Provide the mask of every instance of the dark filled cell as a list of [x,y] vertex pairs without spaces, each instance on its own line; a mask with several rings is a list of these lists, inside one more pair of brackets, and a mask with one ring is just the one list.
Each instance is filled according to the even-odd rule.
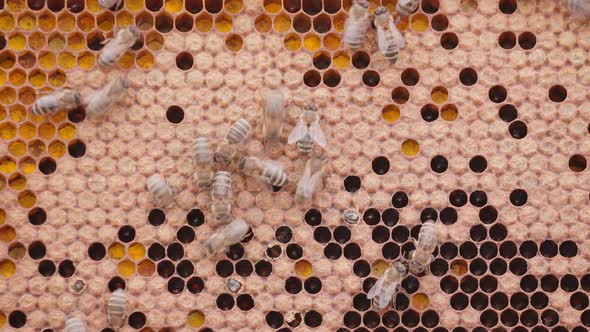
[[350,240],[351,236],[351,232],[349,228],[345,226],[339,226],[334,229],[333,232],[334,239],[339,243],[344,244]]
[[33,225],[37,226],[41,225],[45,223],[47,219],[47,215],[44,209],[35,207],[30,212],[29,210],[28,217],[28,221]]
[[495,224],[490,227],[489,232],[490,238],[495,241],[500,241],[504,240],[507,236],[507,229],[504,225],[500,224]]
[[476,256],[478,251],[476,245],[472,242],[464,242],[459,248],[459,252],[462,257],[466,259],[471,259],[475,257]]
[[495,293],[491,296],[490,301],[491,307],[497,310],[501,310],[507,307],[509,301],[508,297],[505,293],[497,292],[499,293]]
[[187,282],[187,288],[191,293],[196,294],[201,293],[204,289],[204,281],[199,277],[195,276],[190,278]]
[[477,155],[472,158],[469,162],[469,166],[472,172],[477,173],[481,173],[485,171],[487,167],[487,162],[486,158],[480,155]]
[[[431,20],[431,25],[432,29],[439,32],[443,31],[447,29],[449,25],[449,20],[447,16],[443,14],[438,14],[434,16],[433,16]],[[464,85],[463,81],[461,81]],[[472,81],[468,81],[466,82],[470,82]]]
[[505,260],[500,258],[495,258],[490,264],[490,271],[495,275],[499,276],[504,274],[507,272],[508,266]]
[[541,287],[543,291],[548,292],[552,292],[556,291],[559,286],[559,281],[557,277],[551,274],[550,274],[543,276],[541,279]]
[[559,324],[559,315],[555,310],[551,309],[546,309],[548,310],[544,310],[541,314],[541,321],[543,325],[550,327],[555,326],[558,322]]
[[368,208],[370,209],[365,210],[363,214],[363,221],[368,225],[375,225],[379,223],[381,219],[380,215],[379,210],[372,208]]
[[543,256],[549,258],[555,257],[557,255],[558,251],[558,247],[556,243],[554,241],[550,240],[546,240],[541,243],[540,247],[540,251]]
[[401,320],[403,325],[411,328],[417,326],[420,321],[420,315],[415,310],[409,309],[411,310],[405,311],[402,315]]
[[464,206],[467,202],[468,201],[468,197],[466,193],[462,190],[455,190],[450,193],[449,197],[449,201],[452,205],[456,207],[460,207]]
[[517,189],[513,191],[512,191],[509,197],[511,203],[515,206],[521,206],[525,205],[528,199],[528,195],[526,191],[521,189]]
[[400,255],[400,248],[398,244],[391,242],[389,242],[382,246],[382,255],[385,259],[392,260],[397,259]]
[[416,69],[412,68],[408,68],[403,71],[401,75],[401,79],[404,84],[408,86],[412,86],[416,85],[419,81],[420,76],[418,71]]
[[371,301],[367,298],[365,294],[358,294],[353,297],[353,307],[357,310],[362,312],[368,310],[371,306]]
[[441,222],[445,225],[451,225],[457,222],[458,216],[457,210],[451,207],[445,207],[447,208],[443,208],[440,212],[440,218]]
[[468,307],[469,299],[464,293],[456,293],[451,297],[450,302],[451,307],[455,310],[459,311],[463,310]]
[[265,252],[268,257],[272,259],[275,259],[279,257],[282,253],[282,249],[280,245],[275,245],[271,246],[268,246]]
[[363,324],[368,328],[372,329],[376,328],[379,324],[381,319],[378,313],[374,311],[368,311],[363,314]]
[[[35,260],[42,259],[46,254],[46,246],[40,241],[35,241],[30,244],[29,245],[28,249],[28,253],[31,258]],[[100,255],[99,249],[97,247],[97,256]],[[101,258],[105,256],[103,254]],[[104,247],[103,245],[103,249],[104,251]]]
[[498,114],[499,118],[503,121],[509,123],[517,119],[518,113],[518,112],[515,106],[511,104],[505,104],[500,107]]
[[58,273],[64,278],[68,278],[72,276],[75,273],[76,269],[73,262],[70,260],[66,259],[66,260],[61,261],[58,266]]
[[480,256],[487,260],[488,260],[492,259],[496,257],[498,253],[498,248],[495,242],[487,241],[483,243],[482,243],[480,247]]
[[205,220],[205,218],[203,212],[199,209],[193,209],[186,215],[186,220],[189,225],[193,227],[197,227],[203,225]]
[[217,262],[216,267],[216,271],[219,276],[224,278],[229,276],[233,274],[234,270],[233,263],[232,265],[231,261],[227,260],[224,259]]
[[71,142],[70,142],[68,146],[68,152],[71,157],[75,158],[79,158],[84,156],[86,152],[86,147],[85,143],[79,140],[75,140]]
[[458,280],[455,277],[451,276],[444,276],[440,281],[440,287],[445,293],[450,294],[454,293],[458,288],[459,286]]
[[236,304],[239,309],[243,311],[249,311],[254,308],[254,300],[251,295],[247,294],[240,294],[236,299]]
[[392,99],[395,103],[400,104],[404,104],[408,102],[410,95],[408,90],[404,87],[397,87],[392,90]]
[[166,220],[166,216],[164,211],[160,209],[152,209],[148,214],[148,221],[151,225],[155,226],[159,226],[163,224]]
[[500,0],[499,3],[499,8],[502,13],[507,14],[511,14],[515,12],[517,8],[517,1],[515,0]]
[[151,260],[155,261],[159,261],[165,257],[165,249],[161,244],[157,243],[152,243],[148,249],[148,256]]
[[441,276],[445,275],[449,268],[449,266],[447,262],[443,259],[438,258],[433,260],[430,264],[430,272],[435,276]]
[[437,106],[432,104],[426,104],[421,108],[420,113],[423,120],[427,122],[431,122],[437,120],[439,116],[439,111]]
[[369,70],[364,72],[362,76],[362,80],[365,85],[369,87],[374,87],[378,85],[380,81],[380,76],[377,72],[372,70]]
[[251,275],[254,271],[254,267],[250,261],[248,260],[239,260],[235,265],[235,269],[237,274],[243,277],[247,277]]
[[567,292],[572,292],[578,289],[579,285],[577,277],[571,274],[567,274],[563,276],[562,275],[560,285],[561,289]]
[[361,257],[361,249],[359,245],[355,243],[349,243],[343,248],[345,258],[349,260],[355,260]]
[[496,312],[494,310],[488,309],[483,312],[480,316],[480,321],[485,327],[490,328],[494,326],[498,323],[498,316]]
[[402,280],[401,286],[405,291],[408,294],[412,294],[416,292],[419,288],[420,284],[417,278],[411,275],[408,276]]
[[235,261],[241,259],[244,255],[244,247],[239,243],[232,245],[227,249],[226,256],[230,259]]
[[567,258],[571,258],[577,255],[578,251],[578,248],[575,242],[570,240],[569,240],[562,242],[559,246],[559,251],[560,255]]
[[483,293],[480,292],[476,292],[471,296],[470,300],[470,304],[472,308],[478,311],[481,311],[487,308],[489,304],[489,300],[488,296]]
[[509,132],[512,137],[516,139],[521,139],[527,136],[528,130],[527,126],[524,122],[520,121],[513,121],[509,126]]
[[167,260],[166,260],[159,262],[156,269],[159,275],[163,278],[167,278],[171,276],[172,276],[175,271],[175,269],[174,265],[171,261]]
[[370,57],[366,52],[362,51],[358,51],[353,54],[351,62],[356,69],[363,69],[367,68],[370,63]]
[[185,244],[189,244],[195,240],[196,235],[193,229],[189,226],[184,226],[180,227],[177,232],[177,238],[181,243]]
[[24,326],[26,324],[27,320],[27,315],[23,312],[19,310],[14,310],[9,314],[8,319],[9,325],[14,328],[20,328]]
[[[498,44],[501,48],[506,49],[511,49],[515,47],[516,45],[517,40],[516,36],[513,32],[509,31],[505,31],[500,34],[498,38]],[[491,96],[491,92],[490,95],[490,100],[494,101]]]
[[178,261],[184,257],[184,249],[182,245],[179,243],[176,242],[169,244],[167,248],[167,257],[174,261]]
[[528,293],[532,292],[536,290],[538,286],[538,281],[536,277],[532,275],[526,275],[521,278],[520,283],[520,287],[523,291]]
[[374,228],[373,227],[372,236],[372,240],[377,243],[382,243],[386,242],[389,238],[390,234],[388,228],[384,226],[378,226]]
[[519,248],[520,255],[528,259],[532,258],[537,255],[538,249],[537,244],[533,241],[528,240],[521,243],[521,244]]
[[507,91],[503,86],[497,85],[492,87],[491,87],[489,91],[489,98],[492,102],[497,103],[501,103],[505,101],[507,97]]
[[478,79],[478,75],[475,69],[471,68],[465,68],[460,71],[459,77],[460,81],[463,85],[470,86],[475,85]]
[[349,311],[344,315],[343,320],[344,325],[348,328],[355,328],[361,325],[361,316],[358,312],[354,311]]
[[373,172],[379,175],[383,175],[387,173],[388,172],[390,168],[390,164],[389,160],[385,157],[384,156],[380,156],[373,159],[372,164],[372,168]]
[[517,292],[517,293],[512,294],[510,298],[510,303],[511,307],[517,310],[521,310],[527,307],[529,301],[528,297],[525,293],[521,292]]
[[293,243],[292,243],[288,245],[286,249],[286,253],[289,258],[293,260],[297,260],[303,256],[303,250],[301,246],[297,244]]
[[508,326],[506,327],[511,327],[515,326],[518,322],[518,314],[515,310],[511,309],[505,309],[500,315],[500,319],[503,325]]
[[484,191],[478,190],[476,190],[471,193],[469,197],[469,201],[473,206],[480,207],[480,208],[486,205],[488,200],[487,199],[487,195]]
[[284,320],[283,314],[277,311],[271,311],[266,314],[266,315],[265,319],[267,324],[268,325],[272,328],[276,329],[280,328],[283,324]]
[[481,225],[475,225],[470,228],[469,234],[472,241],[479,242],[485,240],[487,236],[487,230],[485,226]]
[[477,279],[472,276],[469,275],[465,275],[460,281],[460,287],[463,292],[470,294],[476,291],[478,286],[478,282]]
[[333,243],[329,243],[324,249],[324,256],[329,259],[332,260],[336,260],[342,256],[342,249],[339,244]]
[[272,272],[272,265],[269,261],[263,260],[261,260],[255,264],[255,270],[256,274],[262,277],[268,277]]
[[553,85],[549,90],[549,91],[548,95],[550,100],[557,103],[564,102],[567,97],[567,91],[563,86],[559,85]]
[[520,320],[523,325],[527,327],[532,327],[538,323],[538,314],[535,310],[531,309],[527,309],[521,313]]
[[307,211],[304,217],[305,222],[309,225],[314,226],[316,226],[320,224],[322,220],[322,216],[321,212],[316,209],[312,208]]
[[540,310],[545,308],[548,304],[549,303],[549,299],[547,295],[543,292],[537,292],[532,295],[530,300],[531,306],[532,306],[536,309]]
[[397,191],[392,197],[392,205],[396,208],[403,208],[407,206],[409,202],[409,200],[408,196],[405,192]]
[[184,289],[185,283],[184,285],[184,280],[178,277],[173,277],[168,280],[167,288],[168,290],[171,294],[180,294]]
[[500,255],[504,258],[510,259],[511,258],[515,256],[517,252],[517,247],[515,243],[511,241],[505,241],[507,242],[503,242],[500,246]]
[[498,216],[498,212],[496,208],[492,206],[489,205],[484,207],[479,210],[479,219],[485,224],[491,224],[491,223],[495,222]]
[[194,273],[194,267],[193,263],[189,260],[184,260],[180,262],[177,264],[176,269],[177,274],[181,277],[186,278],[190,276]]
[[314,230],[314,239],[319,243],[327,243],[332,239],[332,235],[329,228],[327,227],[321,226],[323,227],[319,227]]
[[320,279],[316,277],[311,277],[307,279],[306,279],[304,283],[304,289],[310,294],[316,294],[321,291],[322,287],[322,283]]
[[421,222],[423,223],[430,220],[431,221],[436,222],[438,219],[438,212],[434,209],[430,207],[427,207],[421,211],[420,218]]
[[118,236],[119,240],[125,243],[132,242],[135,238],[135,234],[136,234],[135,230],[132,226],[126,225],[120,228],[118,232]]
[[235,301],[232,295],[224,293],[225,294],[220,294],[217,298],[216,302],[217,306],[220,310],[225,311],[231,310],[234,306],[235,305]]
[[293,234],[292,235],[292,230],[287,226],[281,226],[275,230],[275,237],[278,242],[284,243],[288,243],[292,238]]
[[[103,259],[105,257],[106,253],[106,249],[103,244],[98,242],[94,242],[89,246],[88,251],[88,255],[91,259],[95,261],[99,261]],[[30,246],[29,249],[30,251]]]
[[448,260],[450,260],[456,257],[458,253],[458,248],[455,243],[449,242],[444,242],[440,247],[440,253],[442,257]]
[[49,157],[47,157],[42,159],[39,163],[39,170],[45,175],[49,175],[55,172],[57,166],[55,160]]
[[487,275],[480,279],[479,284],[479,288],[486,293],[490,293],[495,292],[498,286],[498,282],[496,278],[492,276]]
[[432,170],[433,171],[437,173],[444,173],[448,168],[448,162],[447,160],[444,156],[438,155],[431,159],[430,165]]
[[526,260],[525,260],[521,258],[515,258],[511,260],[509,264],[509,268],[512,273],[516,275],[523,275],[527,272],[528,268],[528,264],[527,264]]
[[446,32],[441,35],[440,42],[441,45],[444,49],[449,50],[455,49],[458,46],[459,42],[458,36],[454,33],[450,32]]
[[318,327],[322,324],[323,320],[322,315],[318,312],[314,310],[310,310],[305,313],[304,318],[304,323],[308,326],[314,328]]
[[[173,124],[177,124],[182,122],[184,118],[184,110],[180,107],[176,105],[172,105],[167,109],[166,113],[166,117],[169,122]],[[192,55],[189,63],[188,59],[186,62],[178,64],[179,59],[177,57],[177,65],[180,69],[185,70],[189,70],[192,66]]]
[[353,266],[353,271],[355,275],[362,278],[367,276],[370,274],[371,270],[370,264],[366,261],[361,259],[356,261],[355,262]]
[[469,262],[469,270],[472,274],[476,276],[480,276],[487,272],[487,266],[486,262],[482,259],[481,258],[477,258]]

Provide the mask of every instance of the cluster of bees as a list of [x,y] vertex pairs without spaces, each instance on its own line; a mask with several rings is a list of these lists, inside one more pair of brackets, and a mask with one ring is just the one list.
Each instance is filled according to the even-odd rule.
[[[278,160],[262,160],[257,157],[243,154],[243,146],[253,128],[246,119],[239,119],[228,130],[223,140],[214,151],[207,137],[198,137],[192,147],[192,156],[194,168],[193,180],[196,187],[201,190],[209,189],[211,197],[210,211],[215,225],[226,224],[224,228],[210,237],[205,244],[208,255],[213,255],[244,239],[250,231],[250,226],[243,220],[232,215],[232,185],[231,172],[236,170],[263,183],[271,191],[284,186],[289,179]],[[287,144],[295,144],[300,151],[310,155],[296,189],[295,199],[302,203],[310,199],[321,185],[326,161],[325,154],[320,150],[328,144],[320,123],[320,116],[316,106],[305,106],[298,123],[288,137]],[[264,144],[265,151],[276,148],[281,145],[281,137],[285,115],[285,99],[282,91],[274,90],[267,94],[262,116]],[[147,179],[147,188],[153,195],[157,206],[166,207],[174,203],[176,189],[170,186],[160,174],[154,174]],[[317,144],[318,148],[313,147]]]

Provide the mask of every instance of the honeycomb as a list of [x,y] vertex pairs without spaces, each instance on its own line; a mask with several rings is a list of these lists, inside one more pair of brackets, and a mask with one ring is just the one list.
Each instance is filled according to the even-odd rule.
[[[362,49],[354,53],[342,48],[341,33],[352,0],[126,0],[117,8],[102,10],[96,0],[0,0],[0,201],[0,330],[61,331],[69,314],[84,318],[90,331],[111,331],[106,321],[106,301],[114,289],[126,288],[128,321],[122,331],[542,331],[587,331],[589,327],[590,179],[587,161],[590,155],[589,53],[590,24],[571,17],[559,0],[422,0],[419,10],[397,24],[407,42],[394,66],[378,53],[373,33],[369,33]],[[304,104],[313,103],[320,109],[329,143],[330,164],[321,190],[308,205],[296,205],[293,193],[306,161],[293,145],[272,156],[284,165],[290,183],[274,194],[252,179],[234,174],[234,212],[252,225],[254,235],[213,258],[205,258],[203,242],[215,231],[209,221],[209,193],[192,188],[191,143],[201,134],[218,144],[232,122],[244,117],[256,126],[244,149],[251,155],[263,155],[261,117],[264,92],[281,87],[288,97],[286,133],[294,127]],[[365,295],[391,261],[408,257],[423,221],[437,220],[440,241],[427,275],[409,276],[402,282],[394,306],[377,312]],[[83,107],[46,117],[34,117],[29,110],[37,96],[62,87],[76,87],[86,94],[123,72],[131,82],[130,94],[103,118],[87,118]],[[96,57],[116,28],[136,24],[143,38],[109,70],[98,69]],[[157,209],[144,181],[157,171],[180,191],[172,208]],[[362,218],[356,226],[343,222],[341,212],[355,208]],[[370,0],[371,10],[382,4],[394,12],[396,0]]]

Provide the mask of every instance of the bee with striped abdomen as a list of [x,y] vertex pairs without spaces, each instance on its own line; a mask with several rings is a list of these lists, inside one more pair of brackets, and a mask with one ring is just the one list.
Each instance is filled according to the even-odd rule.
[[296,127],[293,129],[288,138],[288,144],[296,144],[299,150],[303,152],[308,153],[312,151],[314,143],[317,143],[320,147],[325,147],[327,143],[325,135],[320,125],[320,114],[315,106],[308,105],[304,107],[304,110]]
[[416,249],[410,252],[409,257],[410,258],[409,265],[409,269],[411,273],[418,274],[429,268],[431,262],[434,258],[432,254],[436,247],[437,243],[437,231],[436,224],[431,220],[427,220],[422,226],[419,233],[418,240],[414,241]]
[[368,1],[364,0],[354,0],[349,11],[349,15],[344,24],[343,37],[342,39],[345,46],[354,51],[359,49],[362,45],[363,40],[370,25],[370,14]]
[[214,175],[211,187],[211,210],[215,221],[221,222],[228,221],[231,217],[231,201],[232,197],[231,182],[231,173],[224,171],[219,171]]
[[43,96],[36,100],[32,107],[32,114],[37,116],[50,114],[58,112],[62,110],[71,109],[78,107],[81,103],[81,96],[79,92],[75,90],[67,89],[61,89],[51,93]]
[[147,188],[153,195],[157,205],[163,207],[167,207],[171,205],[174,201],[174,197],[176,194],[176,190],[167,184],[163,178],[158,174],[154,174],[147,179]]
[[126,303],[124,290],[119,288],[114,291],[108,301],[107,308],[107,321],[111,327],[118,328],[122,327],[125,323],[126,315]]
[[238,169],[242,171],[245,174],[265,182],[268,186],[281,187],[285,185],[287,181],[287,176],[278,162],[263,161],[255,157],[250,156],[248,157],[242,158],[238,164]]
[[381,310],[385,309],[391,302],[395,303],[395,299],[398,287],[407,274],[407,269],[401,262],[393,262],[389,268],[385,272],[375,283],[368,292],[367,299],[372,300],[374,306]]
[[302,203],[312,198],[313,194],[322,186],[322,182],[326,159],[325,155],[314,150],[312,153],[310,158],[307,162],[302,176],[298,183],[295,196],[298,201]]
[[219,144],[214,155],[214,160],[224,167],[233,166],[234,160],[238,154],[240,146],[248,136],[251,128],[250,123],[244,119],[240,119],[231,126],[226,135],[224,141]]
[[213,176],[213,168],[214,164],[213,160],[213,156],[208,139],[205,137],[198,137],[195,141],[192,147],[193,157],[193,163],[195,170],[196,183],[199,188],[203,189],[207,188],[211,185],[211,181]]
[[136,26],[131,25],[117,31],[114,38],[110,39],[103,49],[98,58],[98,64],[104,68],[111,66],[133,46],[140,37],[140,31]]
[[269,147],[276,146],[280,143],[280,137],[282,133],[285,109],[284,106],[284,94],[279,90],[271,90],[266,97],[266,107],[264,108],[263,129],[264,145],[265,151],[268,151]]
[[65,332],[86,332],[86,327],[84,323],[80,318],[72,316],[66,321],[65,328]]
[[380,52],[392,63],[396,63],[399,56],[400,49],[404,47],[405,42],[403,37],[395,25],[393,18],[386,7],[379,7],[375,9],[375,25],[377,29],[377,42]]
[[220,232],[214,234],[206,241],[205,246],[208,254],[211,255],[217,253],[234,244],[238,243],[247,236],[250,230],[250,226],[242,219],[237,219],[232,222],[224,227]]

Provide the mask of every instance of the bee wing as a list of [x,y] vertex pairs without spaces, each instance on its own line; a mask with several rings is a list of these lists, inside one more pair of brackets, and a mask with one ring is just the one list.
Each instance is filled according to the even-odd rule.
[[392,29],[391,29],[393,36],[398,44],[399,48],[404,48],[405,44],[405,41],[403,36],[393,22],[392,21],[391,27],[392,25]]
[[381,278],[376,281],[376,282],[371,288],[367,294],[367,299],[371,299],[375,297],[379,291],[379,293],[381,293],[383,288],[384,278]]
[[316,143],[324,148],[327,144],[326,138],[324,133],[319,123],[319,121],[314,121],[311,126],[310,129],[310,134],[315,143]]
[[306,166],[303,174],[298,183],[298,184],[296,192],[300,194],[306,198],[310,197],[314,187],[313,186],[314,183],[313,174],[311,174],[311,168]]
[[300,120],[296,126],[289,135],[288,138],[288,144],[293,144],[299,140],[303,138],[304,138],[307,133],[307,126],[303,120]]
[[377,25],[377,42],[379,50],[382,54],[386,52],[388,47],[387,42],[387,38],[386,34],[384,30],[381,26]]

